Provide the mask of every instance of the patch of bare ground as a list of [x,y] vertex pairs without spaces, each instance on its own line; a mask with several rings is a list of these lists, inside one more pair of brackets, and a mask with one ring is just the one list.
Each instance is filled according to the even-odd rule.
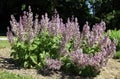
[[0,49],[0,70],[6,71],[17,74],[30,76],[36,79],[120,79],[120,60],[110,59],[106,67],[104,67],[101,69],[101,73],[97,76],[93,78],[84,78],[79,76],[75,76],[71,74],[67,74],[63,72],[59,72],[61,71],[52,74],[50,75],[46,75],[39,72],[35,69],[28,69],[18,68],[14,66],[15,65],[11,63],[12,61],[10,58],[10,48],[3,48],[5,49]]
[[110,59],[106,67],[103,67],[101,71],[100,75],[99,75],[93,79],[120,79],[120,60]]

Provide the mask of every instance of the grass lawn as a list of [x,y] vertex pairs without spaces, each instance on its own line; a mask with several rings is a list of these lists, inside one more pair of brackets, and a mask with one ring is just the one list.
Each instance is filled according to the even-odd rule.
[[6,36],[0,36],[0,38],[6,38]]
[[116,59],[120,59],[120,49],[118,52],[117,50],[115,54],[114,55],[115,60]]
[[[0,40],[0,49],[3,48],[10,47],[10,45],[8,41],[9,40]],[[0,38],[8,38],[5,36],[0,36]]]
[[0,70],[0,79],[33,79],[33,78],[25,76],[22,76],[11,73],[4,71]]
[[10,47],[10,45],[8,41],[9,40],[0,40],[0,49],[3,48]]

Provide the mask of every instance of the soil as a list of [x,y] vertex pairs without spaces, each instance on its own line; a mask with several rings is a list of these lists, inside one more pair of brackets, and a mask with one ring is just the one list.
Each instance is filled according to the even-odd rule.
[[14,66],[15,65],[10,63],[12,63],[12,59],[10,57],[10,48],[2,48],[4,49],[0,49],[0,70],[6,71],[17,74],[25,76],[30,76],[36,79],[120,79],[120,59],[110,59],[108,62],[107,66],[102,68],[101,71],[101,73],[97,76],[93,78],[89,78],[87,77],[88,78],[83,77],[85,78],[78,76],[74,76],[76,75],[68,74],[63,72],[59,72],[61,71],[48,75],[46,75],[41,73],[35,69],[28,69],[18,68]]

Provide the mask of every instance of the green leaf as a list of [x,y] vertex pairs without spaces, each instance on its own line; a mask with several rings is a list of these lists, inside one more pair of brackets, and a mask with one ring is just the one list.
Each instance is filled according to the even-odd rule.
[[34,44],[32,45],[30,45],[29,50],[31,51],[35,50],[38,46],[39,45]]
[[18,48],[22,45],[21,44],[19,41],[16,45],[17,49]]
[[22,11],[25,10],[26,6],[25,4],[22,4],[21,9]]
[[60,57],[60,60],[64,62],[65,63],[66,63],[70,62],[70,58],[67,56],[62,56],[64,57]]
[[59,47],[55,44],[53,44],[51,48],[56,49]]
[[30,58],[34,64],[37,64],[37,56],[33,55],[31,55]]
[[24,63],[24,67],[27,68],[28,66],[28,62],[26,60]]
[[59,38],[56,36],[57,37],[53,37],[53,42],[58,42]]
[[28,59],[29,55],[27,54],[25,54],[25,59]]
[[71,63],[67,63],[65,66],[67,66],[65,67],[69,69],[71,67]]

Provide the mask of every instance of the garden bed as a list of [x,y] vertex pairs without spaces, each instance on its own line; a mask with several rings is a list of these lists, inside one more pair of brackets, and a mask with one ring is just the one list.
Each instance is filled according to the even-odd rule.
[[7,61],[11,60],[9,54],[10,56],[10,48],[2,48],[4,49],[0,49],[0,70],[1,70],[17,74],[25,76],[30,76],[36,79],[120,79],[120,74],[119,76],[120,72],[120,60],[110,59],[106,67],[104,67],[101,69],[101,73],[96,77],[92,78],[81,78],[83,77],[73,75],[69,73],[61,72],[63,71],[54,72],[53,74],[47,75],[46,75],[42,73],[37,70],[33,69],[24,69],[22,68],[20,69],[14,66],[14,64],[7,63],[9,62]]

